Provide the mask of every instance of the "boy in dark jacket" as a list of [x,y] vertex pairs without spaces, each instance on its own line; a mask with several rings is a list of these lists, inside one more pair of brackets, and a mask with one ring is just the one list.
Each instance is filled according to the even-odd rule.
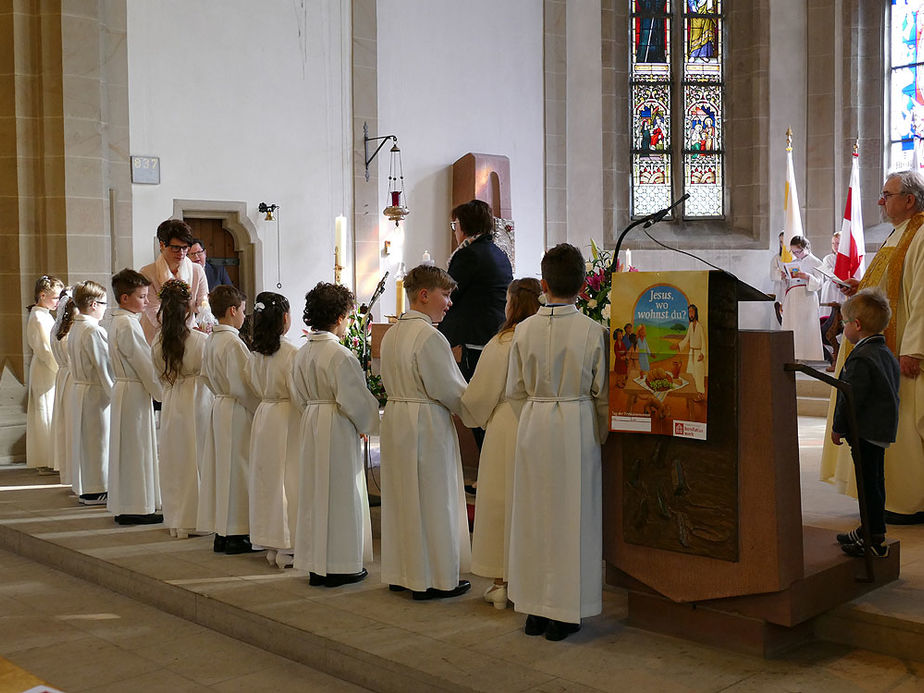
[[[898,423],[899,363],[887,346],[882,332],[891,319],[891,310],[885,294],[879,288],[868,288],[857,293],[842,305],[844,335],[854,346],[841,371],[840,379],[851,384],[856,408],[861,469],[867,502],[868,520],[874,556],[886,557],[889,549],[885,544],[885,489],[883,465],[885,448],[895,440]],[[831,438],[839,446],[849,430],[845,398],[839,391],[833,420]],[[865,550],[860,528],[844,534],[838,534],[837,539],[845,553],[851,556],[862,556]]]

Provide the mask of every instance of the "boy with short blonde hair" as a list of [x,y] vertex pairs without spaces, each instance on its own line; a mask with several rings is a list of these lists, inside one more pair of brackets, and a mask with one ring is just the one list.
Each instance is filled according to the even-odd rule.
[[219,285],[209,295],[209,303],[219,323],[214,327],[203,354],[202,372],[215,396],[211,417],[211,431],[204,450],[197,529],[201,532],[215,532],[213,550],[218,553],[235,554],[250,552],[252,548],[249,539],[249,464],[250,436],[254,413],[260,400],[248,377],[250,351],[238,335],[245,318],[246,295],[231,285]]
[[[839,379],[851,384],[855,409],[858,415],[856,436],[861,459],[860,466],[866,499],[872,552],[877,557],[887,557],[885,510],[884,449],[895,441],[898,422],[900,364],[887,346],[882,332],[891,320],[891,310],[886,295],[878,288],[866,288],[851,297],[841,306],[845,338],[854,346],[844,363]],[[844,394],[838,392],[831,433],[832,442],[838,446],[851,429]],[[851,556],[863,556],[866,549],[861,527],[844,534],[838,534],[837,539],[845,553]]]
[[459,444],[450,412],[459,412],[465,383],[453,357],[448,341],[433,325],[440,322],[451,305],[450,294],[456,283],[443,269],[422,265],[410,270],[403,283],[411,306],[386,333],[381,346],[382,381],[389,396],[381,426],[382,538],[382,579],[393,591],[412,590],[414,599],[420,600],[460,596],[470,589],[469,581],[459,579],[460,573],[470,570],[471,552]]
[[528,614],[524,630],[527,635],[544,635],[549,640],[561,640],[580,628],[581,619],[602,612],[602,535],[601,446],[608,433],[608,393],[605,334],[602,326],[579,312],[574,304],[584,282],[585,262],[578,248],[562,243],[548,251],[542,259],[542,286],[548,302],[516,327],[509,357],[506,396],[518,417],[510,543],[508,595],[519,612]]
[[108,349],[115,379],[111,408],[108,510],[120,525],[153,524],[163,522],[163,516],[155,512],[161,505],[156,436],[152,399],[160,401],[163,397],[161,385],[154,372],[150,349],[140,323],[140,316],[147,306],[151,282],[142,274],[127,268],[112,276],[112,288],[119,307],[113,310],[108,332],[109,338]]

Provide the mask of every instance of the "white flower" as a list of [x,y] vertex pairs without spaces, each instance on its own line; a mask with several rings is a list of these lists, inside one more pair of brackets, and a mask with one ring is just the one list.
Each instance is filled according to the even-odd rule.
[[593,266],[592,262],[586,262],[585,264],[585,268],[587,272],[591,272],[593,270]]
[[587,304],[588,308],[592,309],[597,307],[597,300],[595,299],[590,299]]
[[611,311],[611,306],[612,305],[608,304],[607,305],[603,307],[601,314],[602,318],[606,319],[604,320],[609,320]]
[[545,293],[540,293],[539,297],[538,298],[538,302],[542,305],[546,305],[547,303],[547,298]]

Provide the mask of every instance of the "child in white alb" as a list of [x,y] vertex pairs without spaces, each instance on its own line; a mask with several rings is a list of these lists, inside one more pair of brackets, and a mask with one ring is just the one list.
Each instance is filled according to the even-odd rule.
[[112,397],[109,454],[109,492],[107,507],[119,525],[157,524],[163,521],[163,516],[155,511],[161,507],[156,432],[152,400],[162,401],[162,388],[154,373],[150,350],[139,319],[148,302],[150,282],[144,275],[127,268],[112,276],[112,287],[119,306],[113,311],[108,331],[110,355],[115,381]]
[[29,314],[26,330],[27,342],[32,355],[29,371],[29,382],[26,427],[26,462],[28,467],[38,468],[41,473],[53,473],[55,465],[53,450],[52,421],[55,397],[55,387],[58,365],[53,355],[50,342],[54,319],[50,312],[57,308],[60,293],[64,284],[56,277],[44,275],[36,281],[34,289],[34,303],[26,308]]
[[341,344],[355,300],[351,291],[340,285],[320,283],[307,294],[303,318],[312,331],[307,342],[296,354],[291,385],[293,399],[302,410],[301,487],[295,550],[295,568],[309,572],[309,585],[335,587],[360,581],[368,575],[363,563],[372,561],[372,534],[360,436],[378,431],[378,402],[368,389],[362,369],[354,354]]
[[74,287],[74,300],[80,314],[75,317],[67,345],[73,383],[70,402],[72,441],[72,486],[82,505],[105,505],[107,501],[107,489],[109,452],[110,404],[114,381],[108,350],[108,334],[99,324],[107,305],[105,288],[96,282],[86,281]]
[[250,444],[249,512],[250,522],[250,539],[253,545],[267,549],[266,560],[282,568],[291,567],[294,561],[293,536],[298,505],[299,434],[299,411],[290,402],[289,389],[293,361],[297,348],[283,337],[290,327],[289,301],[283,296],[272,291],[259,293],[254,306],[251,342],[252,352],[249,364],[249,379],[261,400],[254,415]]
[[219,285],[209,295],[209,303],[219,322],[208,339],[203,358],[203,372],[215,397],[211,415],[211,434],[207,441],[203,458],[197,526],[198,531],[215,533],[213,549],[217,553],[236,554],[251,552],[252,548],[249,538],[249,467],[250,439],[254,412],[260,402],[248,376],[250,354],[238,331],[244,323],[246,295],[231,285]]

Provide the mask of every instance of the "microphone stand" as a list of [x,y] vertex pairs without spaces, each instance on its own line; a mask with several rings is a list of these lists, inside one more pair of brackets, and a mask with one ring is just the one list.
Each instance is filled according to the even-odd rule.
[[645,224],[645,228],[649,228],[653,225],[663,220],[669,212],[690,197],[689,193],[686,193],[675,202],[668,207],[653,213],[647,216],[633,222],[623,230],[617,240],[611,265],[608,272],[612,273],[616,271],[618,260],[618,255],[624,238],[630,230],[642,224]]
[[[385,288],[385,283],[389,274],[386,270],[371,297],[368,304],[361,304],[359,312],[363,315],[361,324],[363,338],[362,361],[361,365],[367,385],[371,374],[371,346],[366,339],[367,332],[372,316],[371,310],[384,292]],[[371,453],[369,436],[363,436],[363,459],[366,478],[372,477],[371,470]],[[368,494],[368,487],[367,494],[370,506],[375,507],[381,504],[380,496],[375,498]]]

